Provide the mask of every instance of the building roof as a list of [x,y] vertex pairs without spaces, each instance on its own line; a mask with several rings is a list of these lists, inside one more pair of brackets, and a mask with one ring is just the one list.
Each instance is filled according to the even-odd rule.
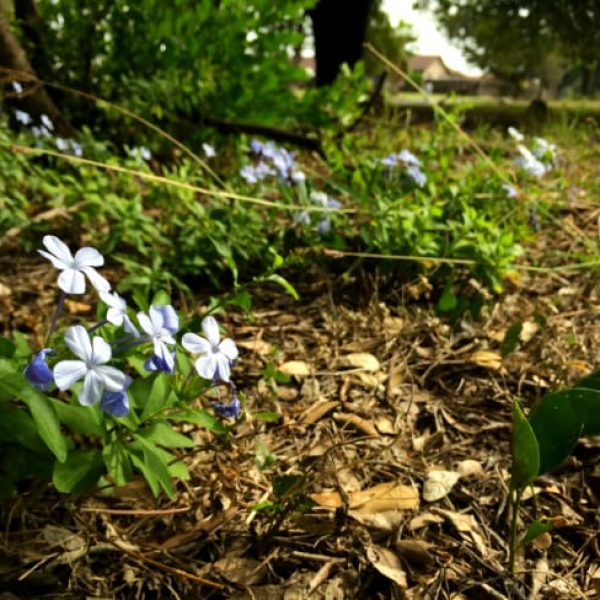
[[410,70],[423,71],[427,69],[431,65],[437,62],[441,63],[443,67],[447,70],[449,70],[440,55],[417,55],[408,59],[408,67]]

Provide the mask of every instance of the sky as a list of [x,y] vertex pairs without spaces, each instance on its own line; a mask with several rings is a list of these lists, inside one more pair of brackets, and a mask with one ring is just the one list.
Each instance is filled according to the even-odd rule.
[[409,48],[416,53],[427,55],[439,55],[449,67],[469,75],[479,75],[482,70],[468,64],[459,49],[451,43],[438,26],[432,14],[426,11],[419,11],[412,8],[413,0],[384,0],[383,7],[388,12],[392,25],[397,25],[400,19],[412,25],[417,41]]

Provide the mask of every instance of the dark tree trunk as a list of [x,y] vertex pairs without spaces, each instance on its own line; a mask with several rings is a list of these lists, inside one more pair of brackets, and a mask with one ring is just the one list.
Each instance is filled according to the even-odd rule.
[[591,97],[594,95],[594,88],[596,72],[598,65],[595,63],[587,63],[582,66],[581,93],[586,96]]
[[361,58],[365,36],[372,0],[319,0],[315,8],[308,12],[312,20],[315,42],[316,64],[316,82],[318,86],[328,85],[334,82],[340,71],[341,66],[346,63],[351,67]]
[[63,116],[61,112],[48,94],[44,86],[37,81],[35,73],[18,39],[12,32],[4,14],[0,10],[0,67],[10,74],[11,70],[14,80],[21,80],[24,90],[18,99],[19,106],[34,116],[39,117],[45,113],[54,123],[56,134],[70,138],[74,133],[73,128]]

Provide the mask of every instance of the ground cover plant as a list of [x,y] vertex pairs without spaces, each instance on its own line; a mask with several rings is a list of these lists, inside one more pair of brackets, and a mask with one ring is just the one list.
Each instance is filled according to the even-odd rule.
[[[202,586],[218,596],[242,595],[246,584],[255,592],[346,589],[358,582],[363,595],[394,589],[412,593],[519,593],[536,584],[560,598],[588,585],[585,578],[564,575],[554,561],[574,543],[567,533],[580,522],[553,501],[542,474],[559,466],[573,452],[579,436],[596,433],[588,417],[573,417],[573,395],[583,388],[594,405],[596,380],[572,377],[593,366],[590,358],[577,358],[582,340],[571,333],[565,349],[545,347],[542,330],[556,314],[536,305],[533,280],[553,288],[553,275],[535,268],[588,261],[596,243],[582,231],[594,205],[567,195],[594,193],[596,184],[584,169],[576,171],[583,188],[571,184],[573,139],[585,140],[590,131],[547,132],[548,139],[560,139],[555,150],[518,131],[485,132],[487,152],[508,177],[505,182],[445,125],[417,131],[387,128],[347,137],[325,164],[267,141],[241,139],[242,150],[227,170],[242,198],[272,198],[264,220],[261,207],[212,197],[210,211],[194,190],[150,186],[141,178],[152,170],[152,152],[137,150],[129,160],[139,179],[125,173],[109,177],[91,166],[48,162],[20,153],[10,172],[22,196],[5,200],[24,212],[5,229],[5,242],[19,248],[20,261],[44,274],[37,299],[9,274],[3,299],[3,398],[7,424],[16,418],[22,429],[4,427],[4,492],[17,492],[34,515],[35,481],[51,480],[57,491],[75,493],[78,515],[104,514],[112,524],[101,533],[88,518],[48,526],[37,518],[47,540],[51,529],[66,553],[65,536],[76,536],[75,560],[82,561],[92,531],[128,559],[135,574],[128,582],[106,565],[86,559],[86,569],[104,576],[104,590],[118,584],[123,595],[168,585],[182,593]],[[105,378],[91,408],[81,404],[82,390],[47,402],[46,384],[66,389],[61,370],[70,348],[82,357],[90,335],[101,348],[143,324],[92,274],[103,304],[66,300],[66,322],[55,336],[58,357],[48,352],[46,328],[56,304],[56,275],[33,257],[39,248],[64,274],[65,250],[51,232],[85,230],[93,218],[108,226],[89,231],[85,243],[114,251],[109,270],[140,310],[176,318],[167,305],[174,299],[197,316],[180,318],[173,330],[199,331],[207,314],[228,306],[231,331],[245,332],[236,381],[245,401],[210,398],[198,404],[215,372],[189,379],[194,370],[182,347],[176,351],[176,366],[167,364],[172,346],[152,348],[149,341],[113,354],[121,373],[118,387]],[[180,558],[166,560],[146,546],[157,533],[151,517],[134,547],[122,546],[120,530],[146,512],[170,523],[159,539],[169,553],[192,538],[179,528],[213,532],[226,548],[235,537],[242,541],[223,554],[207,540],[194,550],[197,568],[184,569]],[[217,287],[205,285],[204,309],[196,308],[194,256],[167,212],[175,197],[187,214],[202,215],[213,254],[199,263]],[[463,450],[490,401],[498,415],[486,427],[502,422],[504,452],[481,437],[474,458]],[[137,197],[135,223],[122,224],[104,194],[104,187]],[[517,395],[528,409],[515,408],[511,511],[495,503],[509,496],[511,404]],[[96,187],[96,199],[70,212],[66,180],[85,198],[85,186]],[[534,445],[552,447],[553,463],[520,466]],[[254,243],[255,262],[243,260],[249,232],[237,222],[255,223],[264,247]],[[261,559],[283,550],[274,581],[261,568]],[[520,570],[524,557],[546,572],[544,585]],[[223,250],[214,236],[228,214],[233,221],[221,240],[240,251]],[[126,500],[144,488],[134,473],[140,473],[157,500]],[[376,277],[385,303],[377,302],[361,280]],[[189,510],[201,497],[207,522],[190,520]],[[580,298],[555,290],[559,313]],[[158,248],[173,248],[158,264],[144,268],[143,260],[159,254]],[[194,167],[181,160],[168,175],[174,181]],[[44,192],[49,201],[32,207],[27,199],[35,188]],[[558,280],[584,286],[586,278],[566,270]],[[576,383],[574,390],[549,394],[526,419],[535,398]],[[28,594],[51,589],[53,584],[33,578]],[[44,310],[36,316],[29,306],[16,306],[23,294]],[[109,237],[119,224],[141,238]],[[299,266],[318,276],[289,283]],[[543,245],[544,231],[559,232],[559,244]],[[328,575],[319,582],[313,561],[324,561]],[[556,410],[556,397],[561,411],[559,426],[542,412]],[[74,573],[68,577],[74,589],[86,589],[86,582]],[[311,551],[302,540],[308,535],[324,539]],[[138,570],[158,564],[161,576],[149,577]],[[458,544],[462,558],[454,562],[444,553]],[[27,557],[28,535],[12,548]],[[137,378],[124,396],[124,371]],[[299,311],[305,324],[295,327],[287,315]],[[359,539],[367,540],[363,554],[350,550]],[[207,295],[228,288],[220,304]],[[343,521],[329,522],[326,511],[335,511]],[[398,539],[392,533],[401,524],[409,529]],[[92,333],[75,323],[81,313]],[[575,312],[584,331],[586,310]],[[335,280],[341,284],[337,293],[325,292]],[[312,357],[313,333],[322,339]],[[582,226],[568,226],[575,213]],[[268,282],[278,283],[287,300]],[[335,538],[346,550],[334,551]],[[533,253],[524,261],[523,246]],[[152,322],[142,329],[151,337]],[[556,481],[571,481],[564,472]]]
[[[228,2],[213,22],[210,2],[195,6],[196,23],[169,10],[161,24],[150,11],[104,11],[87,53],[73,54],[67,32],[82,34],[81,14],[59,2],[41,2],[53,41],[49,72],[71,64],[60,89],[79,132],[63,132],[61,121],[24,110],[39,81],[30,74],[7,72],[4,111],[0,119],[0,507],[4,536],[0,552],[0,591],[23,597],[208,598],[587,598],[598,583],[597,528],[597,451],[599,387],[597,341],[598,191],[596,122],[563,120],[541,130],[516,119],[510,126],[464,133],[465,105],[434,106],[435,121],[420,128],[384,109],[361,111],[358,102],[367,86],[359,67],[326,90],[302,89],[293,66],[279,60],[296,40],[306,2],[282,4]],[[311,132],[287,137],[278,128],[224,135],[221,129],[186,127],[200,103],[222,118],[248,113],[261,122],[310,123]],[[160,51],[155,81],[134,65],[119,64],[116,31],[140,53]],[[198,24],[224,37],[204,54],[190,41],[189,56],[176,49],[177,31],[190,40]],[[200,57],[201,80],[182,82],[183,96],[167,94]],[[237,35],[246,10],[263,39]],[[239,81],[216,76],[234,71],[233,64],[252,66]],[[267,111],[270,85],[286,90]]]

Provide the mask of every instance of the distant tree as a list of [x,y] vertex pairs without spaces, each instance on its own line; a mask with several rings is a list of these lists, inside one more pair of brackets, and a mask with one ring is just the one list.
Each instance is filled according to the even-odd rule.
[[582,68],[582,92],[588,94],[593,90],[593,77],[600,60],[600,0],[418,0],[417,5],[423,8],[432,8],[437,19],[451,38],[460,44],[469,60],[517,87],[524,78],[545,76],[551,71],[553,79],[556,74],[557,56],[562,56],[572,65]]
[[[408,53],[406,49],[407,45],[417,40],[410,25],[401,21],[397,26],[393,26],[389,18],[388,13],[383,10],[383,0],[375,0],[371,6],[366,35],[366,41],[392,62],[404,70],[407,68]],[[376,75],[382,71],[382,64],[374,57],[368,53],[364,57],[366,72],[370,75]]]

